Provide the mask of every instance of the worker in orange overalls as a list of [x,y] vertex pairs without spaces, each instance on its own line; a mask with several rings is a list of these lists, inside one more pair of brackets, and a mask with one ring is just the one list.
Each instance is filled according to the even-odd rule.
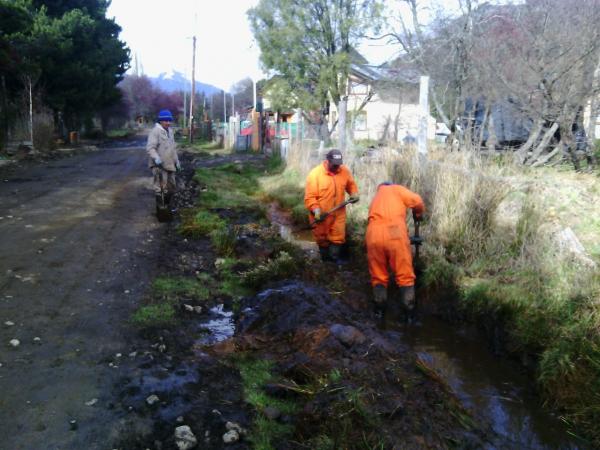
[[394,273],[396,283],[399,288],[400,296],[400,303],[404,305],[408,318],[412,317],[415,303],[415,293],[414,286],[416,277],[413,269],[411,245],[406,220],[407,208],[412,208],[414,221],[420,221],[425,210],[423,200],[419,195],[400,185],[385,182],[380,185],[370,205],[366,238],[367,255],[375,303],[379,308],[384,309],[387,302],[387,291],[389,279],[388,268]]
[[341,248],[345,241],[345,232],[346,212],[345,207],[341,208],[327,216],[320,222],[322,213],[324,214],[345,201],[345,194],[348,193],[352,202],[359,200],[358,188],[348,168],[344,165],[341,152],[336,149],[331,149],[326,156],[326,160],[311,170],[306,180],[305,195],[304,199],[306,208],[310,211],[309,220],[318,222],[313,228],[313,234],[317,243],[322,260],[341,263],[340,256]]

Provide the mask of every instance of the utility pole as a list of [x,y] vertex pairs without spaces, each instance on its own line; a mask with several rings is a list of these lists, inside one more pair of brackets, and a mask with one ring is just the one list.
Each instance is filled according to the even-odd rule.
[[187,116],[187,86],[184,85],[183,96],[183,128],[186,128]]
[[193,130],[194,126],[193,121],[193,106],[195,90],[195,65],[196,43],[196,37],[194,34],[193,39],[193,44],[192,67],[192,71],[191,92],[190,97],[189,120],[189,142],[193,144]]

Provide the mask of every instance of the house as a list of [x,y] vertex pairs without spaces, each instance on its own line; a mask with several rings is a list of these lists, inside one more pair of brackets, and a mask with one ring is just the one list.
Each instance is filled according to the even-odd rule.
[[[407,74],[403,76],[387,68],[371,66],[363,58],[360,62],[351,64],[347,110],[347,127],[353,140],[375,140],[381,142],[404,142],[412,140],[417,136],[420,113],[418,74]],[[428,119],[427,138],[433,140],[436,136],[436,120],[429,114]],[[330,129],[339,117],[337,105],[332,105],[330,109],[329,120]],[[334,137],[339,132],[335,130]]]

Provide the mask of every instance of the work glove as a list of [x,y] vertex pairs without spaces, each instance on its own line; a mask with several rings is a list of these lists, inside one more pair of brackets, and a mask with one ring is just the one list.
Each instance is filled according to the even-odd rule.
[[176,162],[175,167],[177,172],[180,172],[182,169],[180,162]]
[[162,165],[162,161],[158,155],[155,159],[154,157],[154,162],[156,166],[160,166]]
[[315,219],[315,221],[319,221],[321,217],[321,212],[320,208],[315,208],[312,212]]
[[349,199],[351,203],[355,203],[359,201],[360,198],[358,193],[357,193],[350,195]]

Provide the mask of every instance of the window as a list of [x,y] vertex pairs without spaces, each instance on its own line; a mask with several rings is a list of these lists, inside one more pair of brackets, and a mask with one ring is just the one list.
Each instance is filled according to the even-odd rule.
[[366,131],[367,129],[367,112],[365,111],[361,111],[359,112],[353,112],[352,111],[351,116],[353,119],[353,130],[356,131]]

